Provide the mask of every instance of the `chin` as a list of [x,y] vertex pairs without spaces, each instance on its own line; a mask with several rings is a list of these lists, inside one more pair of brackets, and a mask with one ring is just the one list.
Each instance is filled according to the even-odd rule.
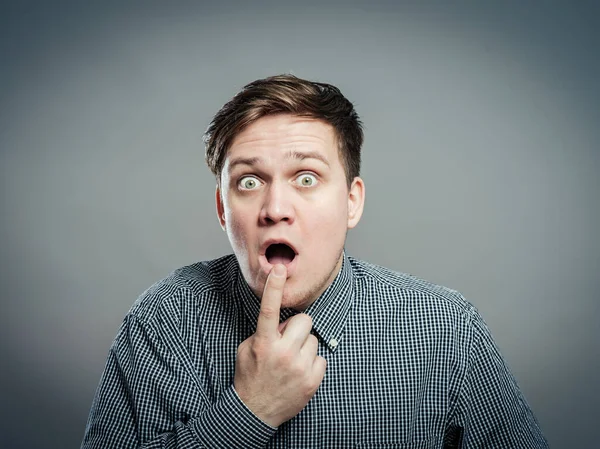
[[284,290],[281,307],[286,308],[291,308],[296,310],[301,311],[305,309],[314,302],[315,298],[313,293],[309,291],[303,290],[299,290],[298,287],[291,285],[284,287]]
[[282,301],[281,307],[284,308],[295,309],[293,310],[301,311],[305,310],[310,304],[310,301],[308,301],[304,298],[294,297],[288,298],[290,297],[284,297]]

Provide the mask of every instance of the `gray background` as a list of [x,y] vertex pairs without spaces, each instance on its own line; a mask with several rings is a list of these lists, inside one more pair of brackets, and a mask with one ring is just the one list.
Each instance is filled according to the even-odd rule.
[[600,169],[599,8],[590,3],[508,2],[389,3],[365,1],[339,3],[171,3],[167,6],[99,2],[96,6],[59,3],[3,3],[0,12],[1,283],[0,344],[1,355],[0,448],[77,448],[109,347],[125,313],[142,291],[177,267],[230,252],[228,241],[218,225],[213,205],[214,180],[203,162],[202,134],[215,111],[249,80],[284,72],[336,84],[354,102],[366,126],[363,175],[368,191],[363,221],[348,237],[349,254],[458,289],[481,310],[554,448],[594,448],[599,420],[599,289]]

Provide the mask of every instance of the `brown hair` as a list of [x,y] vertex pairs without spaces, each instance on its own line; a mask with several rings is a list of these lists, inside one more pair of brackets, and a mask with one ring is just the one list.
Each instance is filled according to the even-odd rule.
[[337,87],[329,84],[308,81],[288,74],[257,80],[247,85],[217,112],[204,135],[206,150],[205,161],[219,182],[228,149],[237,134],[249,125],[262,117],[274,114],[285,113],[323,120],[333,126],[338,141],[340,156],[345,170],[348,187],[360,172],[360,155],[363,138],[362,124],[351,102],[346,99]]

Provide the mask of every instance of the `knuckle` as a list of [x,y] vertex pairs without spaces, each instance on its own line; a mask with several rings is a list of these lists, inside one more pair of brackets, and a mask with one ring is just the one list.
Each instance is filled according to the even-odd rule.
[[319,374],[321,379],[324,377],[327,366],[327,360],[322,357],[319,356],[318,358],[320,363],[320,368],[321,370]]
[[259,360],[264,359],[267,354],[269,353],[269,349],[266,341],[261,339],[257,338],[252,340],[252,343],[248,345],[250,353],[254,359]]
[[238,356],[241,354],[245,353],[247,349],[248,344],[244,341],[238,346],[237,350],[237,354]]
[[301,326],[301,327],[309,330],[312,329],[312,318],[308,315],[304,313],[300,313],[298,314],[293,316],[290,320]]
[[293,354],[291,350],[288,349],[281,352],[279,359],[282,365],[290,367],[293,371],[296,367],[295,360],[295,354]]
[[268,306],[262,306],[259,313],[264,317],[268,319],[278,318],[279,316],[279,312],[276,308]]
[[237,353],[238,355],[242,354],[244,355],[251,354],[253,349],[254,342],[254,338],[250,337],[238,345],[237,349]]
[[318,388],[320,384],[320,382],[310,382],[306,384],[304,389],[303,392],[304,395],[309,398],[313,396]]
[[307,370],[305,364],[301,363],[294,363],[292,366],[292,370],[291,370],[293,375],[298,378],[302,378],[306,377]]
[[312,328],[312,317],[304,313],[302,313],[298,315],[298,316],[306,326]]

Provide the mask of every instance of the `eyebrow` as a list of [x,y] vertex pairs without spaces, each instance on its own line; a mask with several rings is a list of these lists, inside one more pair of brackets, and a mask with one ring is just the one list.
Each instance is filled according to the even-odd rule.
[[[296,151],[292,150],[286,154],[285,158],[287,159],[298,160],[315,159],[320,161],[329,167],[330,167],[330,164],[326,157],[318,152],[314,151]],[[233,171],[234,168],[239,165],[245,165],[252,166],[263,162],[263,158],[259,157],[251,157],[249,158],[237,158],[230,161],[228,169],[229,172]]]

